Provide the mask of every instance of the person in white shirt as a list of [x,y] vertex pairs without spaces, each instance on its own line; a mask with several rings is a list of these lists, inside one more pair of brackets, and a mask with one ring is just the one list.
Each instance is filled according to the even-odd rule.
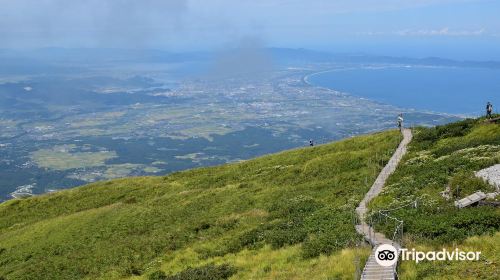
[[403,120],[403,115],[402,113],[398,115],[397,121],[399,130],[401,131],[403,127],[403,123],[404,119]]

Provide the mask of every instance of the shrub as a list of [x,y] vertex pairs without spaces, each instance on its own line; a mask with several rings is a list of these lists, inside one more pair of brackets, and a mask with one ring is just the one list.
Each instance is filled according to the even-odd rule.
[[323,207],[323,204],[309,196],[298,196],[292,199],[284,200],[279,200],[271,206],[269,210],[273,217],[303,217],[320,208]]
[[[311,234],[304,242],[302,248],[302,256],[305,258],[311,258],[316,257],[322,254],[328,255],[336,251],[346,247],[350,245],[354,245],[354,241],[358,236],[348,228],[339,226],[339,227],[329,229],[328,231],[321,232],[317,234]],[[352,224],[348,224],[348,226],[352,226]]]
[[474,176],[472,172],[469,173],[461,172],[452,177],[449,184],[450,190],[452,194],[455,199],[460,199],[475,192],[480,191],[488,192],[492,188],[488,184],[481,179]]
[[230,245],[229,246],[229,251],[232,252],[237,252],[241,250],[242,248],[247,247],[251,249],[254,249],[259,248],[262,242],[265,238],[265,228],[261,226],[261,227],[256,228],[249,231],[247,231],[242,234]]
[[175,275],[167,276],[164,278],[160,278],[158,279],[173,280],[219,280],[226,279],[230,277],[236,273],[236,269],[230,265],[226,264],[218,265],[210,264],[201,267],[193,268],[189,268]]
[[154,272],[150,274],[149,273],[148,280],[165,280],[167,278],[166,274],[162,271],[156,271]]
[[291,245],[299,243],[305,240],[308,234],[307,230],[303,227],[303,223],[301,219],[297,218],[293,219],[290,219],[279,223],[273,226],[270,230],[266,231],[265,236],[266,242],[270,244],[274,248],[280,248],[286,245]]
[[[492,233],[500,229],[500,220],[495,212],[491,211],[493,207],[482,207],[458,210],[453,208],[445,209],[436,214],[431,214],[427,211],[423,210],[417,211],[414,209],[401,211],[392,215],[404,220],[404,224],[405,232],[415,234],[443,243],[447,243],[455,241],[461,241],[470,236],[488,233]],[[390,233],[393,228],[386,224],[382,226],[383,230],[386,234]]]
[[420,128],[420,132],[415,135],[415,142],[435,142],[439,139],[443,139],[453,137],[458,137],[465,136],[474,126],[478,122],[474,119],[467,119],[465,120],[449,124],[438,126],[430,128]]

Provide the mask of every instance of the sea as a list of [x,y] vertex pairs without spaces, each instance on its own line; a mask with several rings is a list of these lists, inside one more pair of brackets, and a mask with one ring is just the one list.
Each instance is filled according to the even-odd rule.
[[375,67],[365,67],[338,69],[311,74],[306,79],[312,85],[324,87],[387,104],[394,105],[403,108],[468,116],[474,116],[485,115],[486,102],[492,102],[495,112],[500,112],[500,69],[484,68],[471,68],[428,66],[385,66]]

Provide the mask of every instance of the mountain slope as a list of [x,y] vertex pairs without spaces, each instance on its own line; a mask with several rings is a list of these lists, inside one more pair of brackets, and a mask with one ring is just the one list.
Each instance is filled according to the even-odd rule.
[[[405,157],[394,174],[388,180],[383,193],[373,200],[371,204],[372,214],[382,209],[397,209],[387,212],[393,217],[403,221],[404,234],[403,247],[420,249],[424,251],[439,250],[446,247],[451,251],[457,248],[462,250],[481,251],[481,260],[477,262],[424,262],[417,265],[413,262],[403,262],[400,275],[404,279],[497,279],[499,269],[500,257],[498,250],[500,242],[500,208],[486,205],[457,209],[453,202],[478,191],[489,193],[495,192],[495,188],[474,175],[475,171],[500,163],[500,124],[486,124],[483,119],[475,120],[472,119],[433,128],[419,128],[414,130],[414,138]],[[381,221],[374,226],[392,236],[395,229],[394,224]],[[413,206],[417,199],[417,209]]]
[[[162,177],[145,177],[114,180],[22,200],[12,200],[0,205],[0,278],[11,279],[329,279],[352,279],[363,265],[371,249],[362,245],[361,238],[355,231],[354,210],[402,138],[397,131],[387,131],[311,148],[298,149],[234,164],[185,171]],[[481,119],[463,121],[433,128],[416,128],[406,156],[384,186],[382,193],[369,204],[370,211],[398,208],[389,214],[404,221],[403,247],[426,250],[456,249],[482,251],[480,262],[402,262],[399,271],[401,279],[495,279],[500,261],[498,250],[500,242],[500,209],[489,206],[477,206],[459,210],[454,207],[453,201],[479,190],[490,193],[494,188],[474,176],[474,172],[500,162],[500,125],[486,124]],[[376,230],[392,236],[394,225],[380,220],[374,224]],[[448,200],[439,193],[448,188]],[[418,200],[418,208],[411,207],[413,200]]]
[[354,230],[353,211],[384,164],[390,157],[400,140],[398,132],[390,131],[350,139],[322,146],[295,150],[234,164],[185,171],[162,177],[147,177],[123,179],[100,183],[23,200],[12,200],[0,205],[0,276],[9,279],[118,279],[137,276],[163,279],[163,273],[172,274],[179,273],[175,279],[192,278],[201,273],[217,278],[231,277],[238,278],[265,277],[302,278],[312,274],[321,277],[354,277],[355,262],[361,263],[370,249],[354,249],[361,239]]

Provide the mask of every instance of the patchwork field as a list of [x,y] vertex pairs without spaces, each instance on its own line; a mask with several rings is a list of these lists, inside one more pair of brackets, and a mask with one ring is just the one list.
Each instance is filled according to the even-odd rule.
[[56,146],[50,149],[41,149],[31,154],[33,160],[39,167],[56,170],[65,170],[70,169],[103,166],[107,160],[117,157],[116,153],[112,151],[103,150],[99,151],[91,152],[74,151],[78,146],[70,144],[71,145],[64,145]]

